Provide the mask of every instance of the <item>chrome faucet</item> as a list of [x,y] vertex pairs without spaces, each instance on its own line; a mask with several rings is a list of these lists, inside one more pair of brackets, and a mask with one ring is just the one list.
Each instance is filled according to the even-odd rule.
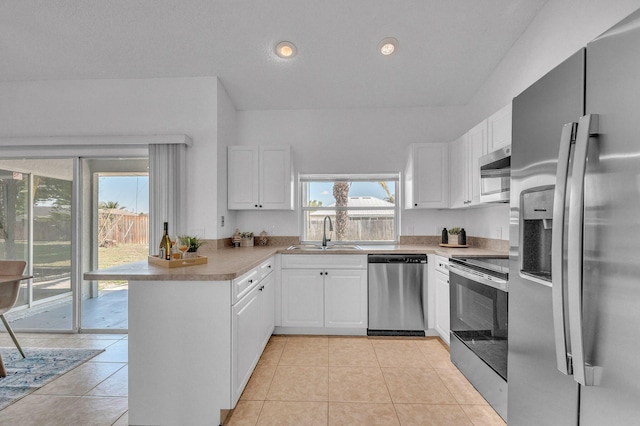
[[327,246],[327,242],[331,241],[331,238],[327,239],[326,234],[326,224],[327,218],[329,221],[329,231],[332,232],[333,230],[333,225],[330,216],[325,216],[323,223],[323,233],[322,246],[325,247]]

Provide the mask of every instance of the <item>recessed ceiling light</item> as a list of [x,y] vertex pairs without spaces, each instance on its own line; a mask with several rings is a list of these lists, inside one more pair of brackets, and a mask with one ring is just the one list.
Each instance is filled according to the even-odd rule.
[[282,58],[288,59],[293,57],[296,53],[296,48],[294,44],[290,42],[286,41],[282,41],[276,45],[275,51],[278,56]]
[[378,49],[381,54],[385,56],[388,56],[392,54],[397,51],[398,47],[398,40],[392,37],[389,37],[382,40],[378,45]]

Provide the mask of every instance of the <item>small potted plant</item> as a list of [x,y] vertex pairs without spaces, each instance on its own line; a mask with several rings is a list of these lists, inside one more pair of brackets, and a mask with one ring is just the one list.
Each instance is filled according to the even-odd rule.
[[459,245],[459,236],[461,232],[461,228],[459,227],[454,227],[449,229],[448,230],[448,244],[453,245]]
[[193,236],[184,235],[179,237],[179,248],[183,254],[183,258],[191,258],[198,257],[198,250],[205,242],[197,237]]
[[241,243],[240,246],[243,247],[250,247],[254,246],[254,239],[253,232],[241,232],[240,235],[241,239]]

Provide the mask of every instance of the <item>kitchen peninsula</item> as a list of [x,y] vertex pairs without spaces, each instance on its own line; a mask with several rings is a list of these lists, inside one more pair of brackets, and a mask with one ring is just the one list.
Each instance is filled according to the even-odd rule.
[[[144,261],[86,273],[85,280],[129,280],[129,420],[131,424],[174,424],[221,425],[229,410],[234,407],[274,328],[278,304],[276,299],[279,276],[279,256],[293,253],[284,246],[248,247],[205,251],[208,264],[177,268],[165,268],[149,264]],[[333,249],[332,254],[361,255],[386,252],[435,254],[446,257],[465,256],[493,256],[506,253],[474,248],[456,249],[417,244],[379,247],[365,245],[361,251]],[[296,256],[302,253],[320,254],[316,252],[295,251]]]

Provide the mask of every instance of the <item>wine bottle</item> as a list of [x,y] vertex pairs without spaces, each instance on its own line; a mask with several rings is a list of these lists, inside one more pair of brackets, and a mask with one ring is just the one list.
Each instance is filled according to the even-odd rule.
[[171,241],[168,232],[168,222],[164,222],[164,232],[162,237],[160,241],[159,253],[159,257],[167,260],[171,260]]

